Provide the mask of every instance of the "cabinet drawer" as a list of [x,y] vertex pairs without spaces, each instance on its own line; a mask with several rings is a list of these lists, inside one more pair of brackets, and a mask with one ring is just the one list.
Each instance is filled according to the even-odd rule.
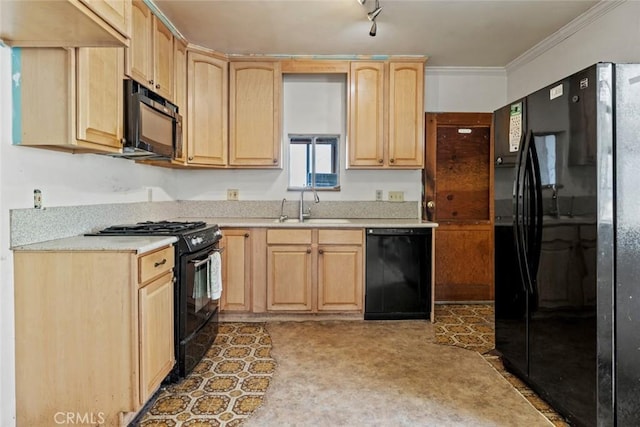
[[153,278],[154,278],[170,270],[174,267],[174,249],[172,245],[163,249],[138,257],[138,270],[139,272],[138,283],[142,284]]
[[267,232],[267,244],[311,244],[312,236],[312,230],[308,229],[299,230],[287,229],[269,229]]
[[318,242],[320,244],[347,244],[362,245],[363,241],[363,230],[354,230],[336,229],[332,230],[324,229],[319,229]]

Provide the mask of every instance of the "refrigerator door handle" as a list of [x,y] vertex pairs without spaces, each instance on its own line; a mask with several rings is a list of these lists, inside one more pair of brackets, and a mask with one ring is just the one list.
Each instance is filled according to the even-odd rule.
[[527,226],[531,216],[527,211],[529,206],[530,198],[526,190],[530,190],[527,182],[530,178],[530,172],[532,168],[530,148],[533,138],[533,131],[528,131],[518,156],[518,162],[516,174],[516,179],[514,187],[514,200],[513,204],[514,212],[514,230],[520,274],[525,292],[533,294],[534,288],[530,272],[530,266],[531,266],[527,252],[529,239],[526,234],[532,230]]

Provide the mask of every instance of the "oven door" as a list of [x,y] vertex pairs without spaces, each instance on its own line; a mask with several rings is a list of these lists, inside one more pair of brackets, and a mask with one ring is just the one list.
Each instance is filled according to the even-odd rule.
[[211,280],[211,269],[212,255],[221,250],[215,246],[203,250],[193,254],[188,254],[183,257],[182,264],[184,274],[182,278],[183,282],[181,298],[182,302],[179,309],[182,311],[180,321],[184,322],[181,326],[182,335],[178,338],[183,341],[190,336],[209,320],[215,311],[218,305],[218,300],[211,299],[209,284]]

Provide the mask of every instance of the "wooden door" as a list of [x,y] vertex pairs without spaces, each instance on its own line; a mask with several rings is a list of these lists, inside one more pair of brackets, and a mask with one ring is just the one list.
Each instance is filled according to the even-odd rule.
[[385,130],[384,121],[384,62],[352,62],[350,66],[349,83],[349,160],[349,167],[381,167],[385,166],[384,155],[384,134]]
[[389,107],[388,166],[393,167],[405,167],[422,168],[424,156],[424,62],[418,62],[414,63],[393,62],[389,63]]
[[362,309],[363,290],[362,256],[362,246],[348,245],[321,245],[318,249],[318,311],[358,311]]
[[267,310],[272,311],[312,311],[312,250],[310,245],[269,245],[267,249]]
[[121,142],[123,135],[123,66],[124,53],[122,48],[78,48],[77,53],[77,138],[88,143],[117,150],[121,148]]
[[147,285],[139,290],[140,368],[140,403],[144,404],[169,372],[175,363],[173,337],[174,322],[173,313],[173,273],[167,273],[166,275]]
[[140,83],[148,86],[152,84],[153,76],[152,78],[153,71],[152,64],[153,60],[152,45],[152,27],[153,17],[151,11],[142,0],[134,0],[132,4],[131,13],[131,38],[129,47],[127,49],[127,74],[133,79]]
[[235,166],[248,166],[279,167],[281,142],[280,133],[280,121],[282,76],[279,62],[231,62],[229,83],[230,103],[229,107],[230,137],[229,164]]
[[174,102],[174,51],[173,42],[174,38],[171,32],[155,15],[153,18],[153,55],[154,81],[152,90],[168,100]]
[[228,140],[227,127],[228,119],[228,62],[215,57],[195,52],[189,51],[187,56],[188,60],[187,93],[188,110],[187,119],[187,162],[191,164],[226,166]]
[[226,311],[249,311],[251,302],[251,243],[249,230],[245,229],[223,229],[224,236],[220,246],[224,248],[222,255],[222,279],[224,286],[221,299],[221,310]]
[[435,273],[434,293],[436,301],[489,301],[494,299],[493,274],[493,171],[491,135],[492,114],[488,113],[428,113],[426,117],[427,127],[426,137],[425,188],[425,198],[424,211],[427,219],[440,223],[435,232],[435,249],[434,253]]

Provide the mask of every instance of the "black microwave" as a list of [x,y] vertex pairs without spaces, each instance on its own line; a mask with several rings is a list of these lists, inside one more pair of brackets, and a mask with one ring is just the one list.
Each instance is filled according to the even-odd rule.
[[124,82],[124,92],[125,106],[124,110],[125,140],[123,146],[123,156],[165,159],[169,159],[181,156],[182,146],[182,119],[178,112],[178,107],[135,81],[127,78]]

